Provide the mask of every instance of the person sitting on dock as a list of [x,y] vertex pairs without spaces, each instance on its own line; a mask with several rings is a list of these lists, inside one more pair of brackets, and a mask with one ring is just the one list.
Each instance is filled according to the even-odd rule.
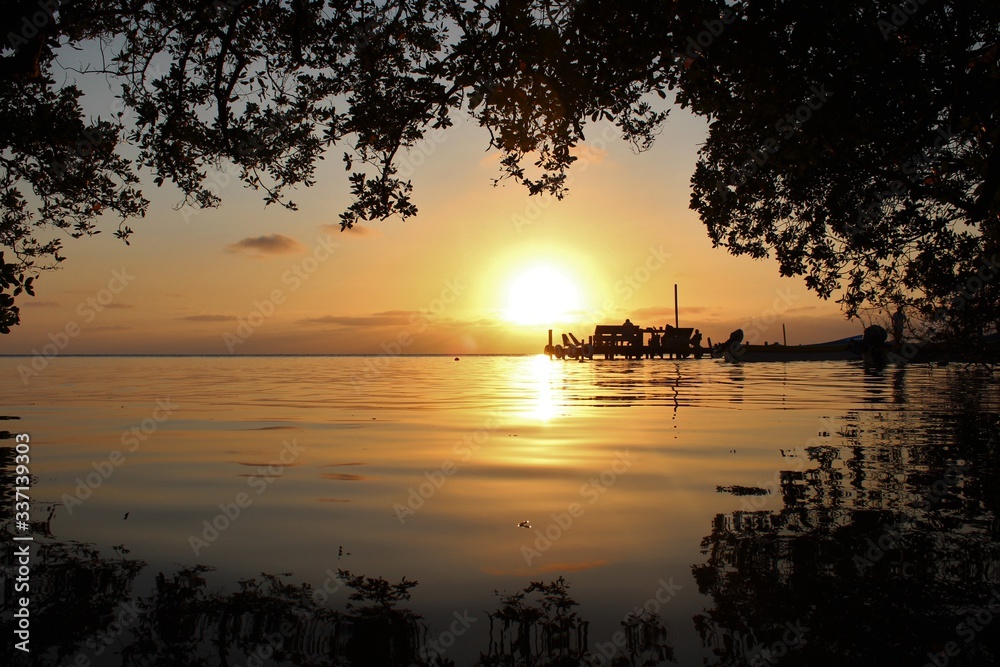
[[693,350],[698,351],[701,349],[702,333],[701,335],[700,330],[696,329],[690,340],[690,343]]
[[660,351],[660,336],[654,331],[651,335],[647,351],[647,359],[653,359],[656,354],[662,354]]
[[625,327],[631,327],[635,326],[630,320],[628,317],[623,324],[622,326]]

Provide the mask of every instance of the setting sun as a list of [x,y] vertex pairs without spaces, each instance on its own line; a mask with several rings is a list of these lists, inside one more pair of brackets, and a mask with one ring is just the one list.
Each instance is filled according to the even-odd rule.
[[519,273],[511,282],[508,289],[507,307],[504,313],[505,318],[513,323],[529,325],[550,324],[564,319],[571,313],[580,309],[582,304],[581,292],[577,284],[564,273],[550,266],[542,265],[532,267]]

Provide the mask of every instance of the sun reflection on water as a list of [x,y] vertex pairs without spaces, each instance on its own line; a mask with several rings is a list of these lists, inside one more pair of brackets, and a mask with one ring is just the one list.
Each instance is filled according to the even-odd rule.
[[525,405],[528,409],[521,415],[527,418],[547,424],[555,417],[564,402],[561,388],[565,380],[565,369],[563,363],[555,362],[545,355],[539,354],[526,366],[530,376],[525,380],[526,398]]

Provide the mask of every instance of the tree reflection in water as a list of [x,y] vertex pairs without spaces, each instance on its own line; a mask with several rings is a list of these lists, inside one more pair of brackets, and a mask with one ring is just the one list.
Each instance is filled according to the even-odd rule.
[[667,628],[660,617],[646,610],[631,613],[621,622],[624,644],[616,654],[609,657],[600,652],[590,652],[588,638],[589,623],[572,610],[579,604],[568,595],[569,583],[561,576],[552,583],[532,582],[526,588],[513,594],[495,593],[501,600],[501,607],[490,615],[490,649],[482,655],[476,667],[524,666],[569,667],[609,665],[613,667],[652,667],[673,660],[673,649],[667,642]]
[[[107,558],[91,545],[59,541],[52,533],[53,510],[45,521],[32,523],[32,534],[36,537],[31,585],[32,651],[27,660],[11,641],[0,642],[0,665],[107,665],[183,667],[362,665],[366,667],[447,667],[455,663],[429,648],[430,629],[416,613],[403,606],[417,582],[404,579],[396,583],[339,570],[338,579],[351,593],[344,611],[331,610],[308,584],[289,584],[287,575],[264,574],[238,583],[238,590],[228,592],[209,586],[206,565],[183,567],[173,575],[157,574],[153,592],[140,598],[133,590],[136,577],[147,564],[129,557],[125,546],[114,547],[115,555]],[[500,595],[500,608],[491,614],[490,644],[476,664],[485,666],[660,665],[672,655],[660,617],[645,613],[624,620],[625,645],[613,661],[593,661],[587,650],[587,622],[572,609],[579,604],[568,595],[568,583],[561,578],[551,583],[533,582],[519,593]],[[16,602],[13,537],[6,528],[0,535],[5,576],[0,611],[5,627],[10,627]],[[0,447],[0,483],[13,487],[13,447]],[[4,527],[12,518],[9,502],[0,511]]]
[[998,532],[998,419],[995,406],[965,387],[943,387],[926,412],[859,412],[847,414],[838,445],[813,446],[804,451],[809,463],[801,470],[780,472],[781,510],[740,511],[718,515],[702,545],[707,561],[692,568],[701,593],[711,596],[713,605],[694,618],[712,665],[1000,665],[1000,536]]

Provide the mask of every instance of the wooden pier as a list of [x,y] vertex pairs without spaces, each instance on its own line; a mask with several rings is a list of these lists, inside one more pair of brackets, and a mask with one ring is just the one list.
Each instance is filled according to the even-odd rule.
[[627,359],[700,358],[710,352],[711,340],[708,348],[701,346],[701,335],[693,328],[683,328],[666,325],[660,328],[639,326],[628,321],[621,325],[596,325],[594,334],[584,343],[572,334],[562,334],[562,344],[553,345],[553,331],[549,330],[548,344],[543,348],[546,355],[560,359],[591,359],[595,356],[603,356],[606,360],[621,357]]
[[562,359],[592,359],[596,355],[603,355],[605,359],[614,359],[617,355],[627,359],[682,358],[693,357],[699,359],[710,352],[712,344],[709,338],[707,348],[701,345],[702,335],[696,328],[679,328],[678,286],[674,284],[674,304],[675,326],[665,325],[658,329],[654,327],[642,327],[632,323],[629,318],[621,325],[596,325],[594,334],[584,343],[572,334],[561,334],[562,344],[553,345],[553,330],[548,330],[548,343],[543,350],[547,356]]

